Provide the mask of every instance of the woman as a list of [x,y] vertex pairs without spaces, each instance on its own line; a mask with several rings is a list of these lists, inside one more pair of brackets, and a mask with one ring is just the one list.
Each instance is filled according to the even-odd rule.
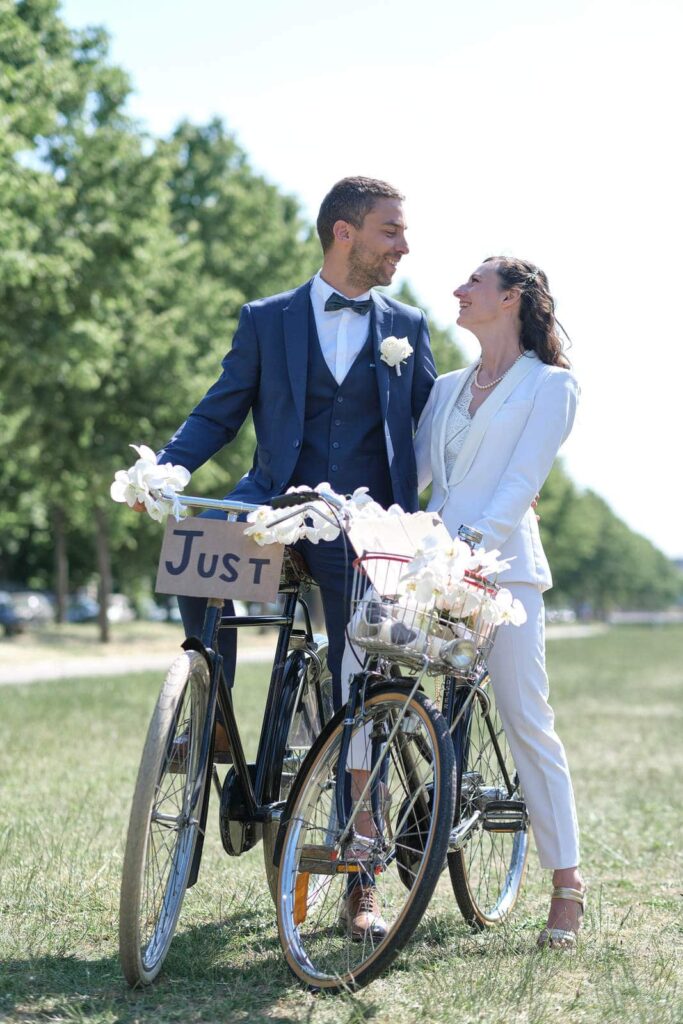
[[528,618],[524,627],[500,629],[489,662],[496,701],[523,786],[542,867],[553,870],[553,890],[547,923],[537,940],[541,946],[574,947],[584,909],[584,887],[579,868],[578,832],[573,794],[564,748],[554,729],[554,715],[549,705],[545,661],[543,593],[552,583],[532,504],[573,424],[579,389],[563,353],[546,274],[528,261],[500,257],[487,259],[454,293],[461,304],[457,323],[477,336],[482,355],[475,365],[438,377],[421,418],[415,440],[420,490],[432,480],[433,488],[429,509],[438,511],[453,536],[462,523],[481,531],[485,549],[500,549],[504,558],[513,560],[503,582],[525,606]]

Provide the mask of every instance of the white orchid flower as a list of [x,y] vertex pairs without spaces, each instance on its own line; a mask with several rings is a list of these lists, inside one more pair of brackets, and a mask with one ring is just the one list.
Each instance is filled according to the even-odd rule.
[[482,597],[480,607],[480,614],[483,621],[491,625],[497,626],[503,622],[501,609],[496,600],[492,595],[485,593]]
[[149,516],[155,521],[161,522],[166,518],[167,512],[163,504],[149,494],[147,494],[144,499],[144,505]]
[[263,546],[277,542],[275,535],[269,530],[259,525],[255,524],[244,529],[245,536],[251,537],[259,546]]
[[277,542],[273,533],[263,523],[257,522],[249,526],[244,529],[244,535],[252,538],[258,545],[262,546]]
[[250,525],[244,529],[244,534],[251,537],[255,542],[261,546],[277,542],[275,536],[269,528],[269,524],[273,511],[269,506],[261,506],[247,514],[247,521]]
[[[359,509],[372,502],[373,500],[370,496],[368,487],[363,486],[355,489],[354,491],[346,501],[346,505],[353,506],[354,509]],[[319,485],[322,490],[323,485]],[[329,487],[329,485],[324,485],[325,487]]]
[[260,506],[256,509],[251,511],[247,514],[247,522],[251,524],[259,525],[265,528],[268,524],[269,519],[272,514],[272,509],[268,506]]
[[143,504],[150,517],[156,521],[162,521],[171,514],[179,521],[188,512],[181,504],[178,496],[190,479],[190,472],[183,467],[168,463],[159,465],[152,449],[145,445],[130,445],[139,456],[134,465],[127,470],[117,471],[109,492],[113,500],[133,506],[137,503]]
[[368,500],[363,501],[359,504],[355,504],[350,501],[345,506],[346,510],[354,520],[360,520],[382,518],[387,515],[387,511],[380,505],[368,496]]
[[463,581],[451,581],[438,602],[438,607],[450,616],[456,618],[465,618],[479,610],[481,599],[480,592],[476,589],[470,587]]
[[487,576],[492,576],[497,575],[509,569],[511,562],[515,558],[507,559],[500,559],[501,552],[497,548],[487,552],[483,548],[479,548],[474,551],[473,559],[478,572],[482,575]]
[[527,620],[527,614],[522,602],[518,599],[513,597],[511,592],[505,588],[501,588],[496,595],[496,601],[501,617],[501,622],[517,626],[524,624]]
[[440,574],[427,566],[423,566],[418,570],[409,574],[403,573],[399,582],[399,589],[401,593],[410,594],[419,605],[433,605],[435,599],[443,590],[443,580]]
[[316,544],[320,541],[331,541],[336,539],[341,533],[341,529],[336,523],[326,521],[328,520],[316,514],[313,508],[309,513],[309,522],[304,522],[303,527],[304,531],[303,536],[312,543]]
[[270,529],[277,543],[288,545],[293,544],[304,536],[306,527],[305,526],[302,515],[296,515],[282,522],[272,524]]
[[189,481],[191,476],[190,472],[184,467],[168,463],[161,466],[160,468],[166,471],[164,486],[175,491],[182,491]]
[[128,446],[133,448],[138,454],[140,460],[156,465],[157,463],[157,458],[155,453],[152,449],[145,445],[138,445],[132,444]]
[[115,478],[110,488],[110,495],[113,500],[120,503],[126,503],[132,508],[137,500],[137,489],[130,479],[128,471],[124,470],[120,470],[115,473]]

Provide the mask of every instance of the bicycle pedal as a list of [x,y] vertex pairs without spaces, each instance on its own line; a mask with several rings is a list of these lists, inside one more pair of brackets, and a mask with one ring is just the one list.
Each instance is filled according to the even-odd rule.
[[504,800],[506,801],[492,801],[488,802],[481,818],[481,824],[484,830],[492,832],[511,833],[527,830],[529,819],[525,801]]
[[298,872],[313,874],[337,874],[340,866],[338,849],[320,844],[305,844],[302,850],[298,868]]

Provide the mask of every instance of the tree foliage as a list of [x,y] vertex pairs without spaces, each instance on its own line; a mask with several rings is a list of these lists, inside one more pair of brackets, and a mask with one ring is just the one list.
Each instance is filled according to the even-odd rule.
[[[0,371],[3,387],[0,421],[5,453],[0,469],[3,504],[0,537],[0,580],[67,591],[98,575],[106,592],[111,558],[115,584],[132,592],[152,577],[159,541],[158,526],[110,504],[108,490],[114,471],[133,460],[128,443],[162,444],[215,378],[245,301],[291,288],[312,274],[320,262],[319,245],[297,202],[255,173],[239,143],[218,119],[202,127],[183,121],[166,141],[150,138],[126,115],[129,77],[109,60],[107,35],[100,29],[71,30],[59,16],[57,0],[0,1]],[[595,493],[580,493],[559,467],[543,490],[542,528],[554,570],[558,598],[606,610],[616,605],[661,606],[674,594],[670,564],[648,542],[629,531]],[[237,439],[192,481],[197,492],[225,493],[242,473],[252,457],[253,431],[248,422]],[[452,332],[430,321],[433,350],[440,373],[463,365]],[[402,285],[396,297],[419,306],[410,286]]]
[[592,490],[579,491],[558,462],[553,469],[541,495],[541,533],[552,570],[554,586],[548,598],[556,605],[568,603],[580,612],[604,615],[617,608],[658,609],[673,603],[681,594],[680,574],[672,563],[650,541],[633,531],[615,515],[604,500]]

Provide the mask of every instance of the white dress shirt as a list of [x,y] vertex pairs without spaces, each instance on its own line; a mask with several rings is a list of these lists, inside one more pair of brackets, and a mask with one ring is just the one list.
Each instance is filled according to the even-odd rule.
[[[339,294],[344,295],[323,280],[319,271],[313,279],[310,296],[322,354],[337,383],[341,384],[368,337],[371,313],[361,315],[348,308],[334,311],[325,311],[324,307],[327,300],[335,291]],[[360,295],[354,297],[354,301],[369,299],[372,293],[368,291]]]

